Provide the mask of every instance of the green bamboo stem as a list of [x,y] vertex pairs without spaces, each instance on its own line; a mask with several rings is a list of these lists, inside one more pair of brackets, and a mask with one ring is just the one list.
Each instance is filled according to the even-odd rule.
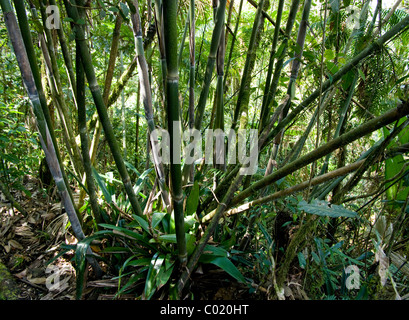
[[267,123],[268,117],[266,113],[268,109],[267,108],[270,102],[270,98],[269,94],[271,79],[273,71],[275,57],[277,46],[280,28],[281,24],[282,14],[284,6],[284,0],[280,0],[278,6],[277,10],[277,14],[274,32],[271,51],[270,52],[269,66],[266,78],[265,87],[263,95],[263,99],[262,106],[260,111],[260,115],[259,134],[266,127]]
[[132,22],[135,42],[135,48],[137,53],[138,67],[139,82],[141,93],[141,95],[144,107],[146,120],[148,124],[149,135],[151,143],[151,147],[155,169],[159,182],[159,187],[161,191],[161,196],[164,204],[168,212],[170,212],[171,208],[168,191],[166,187],[166,181],[163,164],[158,157],[159,153],[158,146],[151,133],[156,129],[154,119],[154,114],[152,102],[152,95],[149,78],[148,67],[144,53],[141,24],[138,1],[134,0],[133,3],[136,9],[136,11],[131,17]]
[[[356,73],[351,84],[347,98],[344,103],[342,108],[339,113],[339,120],[336,129],[334,133],[333,138],[337,138],[340,135],[342,127],[345,125],[347,114],[355,89],[355,86],[358,79],[358,75]],[[321,170],[321,174],[325,173],[327,171],[331,154],[328,154],[325,159],[324,164]]]
[[404,129],[408,126],[409,120],[407,120],[399,126],[394,128],[391,133],[387,136],[383,142],[369,154],[364,164],[346,183],[339,191],[335,193],[331,202],[335,204],[341,203],[341,198],[356,186],[361,179],[363,175],[368,169],[368,168],[374,164],[385,151],[385,150],[394,138]]
[[[243,5],[243,0],[240,0],[239,10],[238,11],[235,26],[233,33],[233,35],[230,47],[229,55],[228,55],[226,67],[224,80],[223,87],[226,88],[226,80],[229,74],[231,62],[231,60],[235,44],[237,37],[238,29],[240,21],[241,13]],[[282,0],[280,1],[285,1],[283,0]]]
[[[103,94],[103,98],[105,105],[109,108],[108,101],[113,79],[116,61],[118,53],[119,42],[120,38],[120,30],[122,23],[122,17],[119,13],[116,18],[115,25],[113,32],[110,52],[108,65],[106,73]],[[100,120],[97,118],[96,120],[91,146],[89,150],[91,165],[94,165],[96,158],[96,156],[98,145],[102,131],[102,126]],[[80,194],[79,201],[81,207],[85,196],[85,190],[81,189]],[[84,176],[82,182],[84,184],[88,177]],[[83,10],[79,11],[82,12]],[[123,90],[120,91],[123,92]]]
[[196,23],[195,14],[195,0],[190,1],[189,15],[190,19],[189,20],[190,24],[189,25],[190,30],[189,31],[189,51],[190,63],[189,86],[189,129],[194,129],[194,115],[195,93],[194,89],[195,87],[195,80],[196,82],[195,75],[195,27]]
[[[201,92],[199,98],[196,114],[194,117],[194,128],[200,131],[203,119],[206,103],[209,95],[209,91],[213,72],[216,62],[218,49],[222,32],[224,29],[225,14],[226,0],[220,0],[219,6],[216,11],[216,20],[214,30],[213,30],[209,54],[204,78]],[[191,173],[193,168],[193,164],[185,164],[183,171],[184,170],[182,183],[187,183],[187,178]]]
[[270,110],[275,97],[284,63],[284,60],[287,54],[288,47],[288,43],[295,20],[296,14],[297,14],[300,1],[298,0],[292,0],[291,6],[287,23],[285,31],[285,36],[282,45],[282,50],[280,56],[277,60],[274,72],[273,77],[267,97],[267,101],[264,109],[262,109],[261,120],[260,124],[262,125],[262,129],[267,124],[269,117]]
[[252,75],[256,60],[256,53],[259,45],[259,41],[263,30],[264,22],[264,17],[262,11],[264,8],[265,0],[260,0],[257,9],[253,24],[252,31],[247,51],[246,59],[241,80],[240,88],[235,109],[231,128],[235,130],[239,117],[243,114],[244,123],[239,126],[244,129],[245,128],[247,121],[248,106],[250,97],[250,90]]
[[139,142],[139,129],[140,131],[139,124],[140,118],[139,114],[140,104],[140,85],[138,82],[137,90],[136,109],[136,117],[135,136],[135,146],[134,153],[135,157],[134,164],[135,168],[138,168],[139,162],[138,152]]
[[[78,46],[76,46],[76,78],[75,82],[77,87],[74,91],[77,93],[76,98],[78,113],[78,129],[80,134],[81,146],[84,170],[84,178],[87,186],[89,198],[89,203],[97,226],[103,222],[101,211],[99,206],[97,193],[92,172],[92,165],[89,150],[89,139],[87,127],[86,102],[85,89],[85,75],[81,60],[81,57]],[[81,11],[82,16],[85,14]]]
[[[76,36],[76,40],[80,50],[81,59],[88,82],[90,90],[94,100],[98,113],[101,122],[112,154],[123,183],[126,192],[130,201],[133,210],[135,214],[142,216],[143,214],[139,203],[133,188],[115,136],[100,89],[98,84],[93,66],[91,55],[87,43],[84,32],[80,26],[74,23],[73,26]],[[66,0],[64,2],[68,16],[75,21],[79,21],[79,16],[76,8],[75,7],[76,4],[74,0],[71,0],[72,5]]]
[[[215,130],[219,129],[224,132],[224,90],[223,86],[224,70],[225,46],[225,31],[223,28],[220,40],[219,47],[217,55],[217,81],[215,97],[215,115],[214,128]],[[226,154],[224,154],[225,148],[216,149],[214,155],[215,160],[214,162],[215,168],[224,171],[226,170]]]
[[[327,186],[324,186],[320,188],[320,193],[317,192],[311,196],[319,200],[324,200],[326,196],[340,184],[346,177],[346,174],[345,176],[341,176],[336,179],[328,184]],[[382,138],[376,142],[372,147],[361,155],[358,159],[358,161],[367,158],[374,150],[378,148],[380,144],[384,141],[384,138]]]
[[[63,24],[62,26],[61,22],[59,28],[57,28],[57,33],[59,40],[63,57],[70,82],[70,86],[74,94],[75,97],[76,95],[76,85],[75,74],[71,57],[64,33]],[[52,5],[56,6],[56,4],[55,0],[49,0],[50,5]]]
[[324,95],[323,101],[324,101],[323,105],[318,108],[318,106],[316,109],[308,125],[303,134],[296,143],[293,149],[286,159],[280,164],[280,166],[284,165],[289,162],[291,162],[298,158],[313,127],[316,122],[316,119],[318,115],[318,112],[320,112],[320,116],[324,111],[329,103],[332,99],[338,89],[335,87],[329,92],[327,91]]
[[[191,0],[189,10],[189,56],[190,60],[189,81],[189,94],[188,119],[188,124],[189,130],[194,130],[195,118],[194,110],[195,106],[195,84],[196,80],[195,75],[195,19],[195,0]],[[194,165],[186,165],[183,167],[182,180],[183,186],[190,182],[191,184],[194,179]],[[194,150],[192,150],[190,156],[193,156]]]
[[[109,109],[109,105],[110,94],[118,52],[120,36],[120,30],[122,23],[122,16],[118,13],[116,20],[112,38],[109,59],[107,70],[105,78],[103,94],[103,99],[105,104]],[[102,132],[102,128],[101,123],[99,119],[97,119],[91,144],[90,152],[91,158],[91,164],[95,164],[96,153],[100,136]],[[116,99],[118,97],[123,90],[117,93]]]
[[48,84],[51,91],[51,97],[54,105],[56,106],[61,123],[62,131],[68,154],[73,165],[73,168],[78,177],[81,177],[83,172],[82,161],[77,143],[76,143],[73,131],[73,126],[67,111],[67,108],[64,99],[60,93],[61,87],[58,90],[57,86],[58,80],[54,76],[55,73],[53,69],[57,66],[53,66],[51,59],[50,52],[47,47],[45,39],[42,34],[39,34],[40,40],[40,46],[43,53],[46,69],[48,77]]
[[[159,52],[160,53],[161,73],[161,80],[163,89],[162,94],[162,98],[164,102],[165,100],[166,76],[167,72],[166,61],[166,55],[164,42],[164,38],[163,11],[162,0],[155,0],[155,10],[154,15],[157,28],[156,27],[157,32]],[[164,120],[166,117],[166,108],[162,108],[164,109]],[[165,120],[163,125],[167,125]]]
[[176,156],[180,157],[180,153],[176,149],[176,145],[180,142],[181,136],[179,130],[179,120],[180,112],[179,107],[178,78],[177,33],[177,0],[168,0],[163,2],[164,28],[164,38],[166,54],[167,67],[166,90],[166,104],[168,120],[168,128],[170,135],[170,140],[171,162],[170,166],[171,174],[171,183],[172,187],[171,191],[173,203],[174,215],[177,243],[179,261],[183,268],[186,264],[187,260],[186,241],[184,227],[183,197],[182,184],[182,179],[180,159],[175,159]]
[[215,26],[213,31],[212,36],[205,74],[204,81],[203,79],[202,89],[200,94],[195,117],[195,127],[198,131],[201,129],[205,108],[209,93],[210,86],[216,60],[218,46],[219,46],[221,34],[224,28],[225,14],[226,0],[220,0],[219,5],[217,9]]
[[178,60],[178,64],[179,66],[182,64],[183,52],[184,46],[186,39],[190,23],[189,24],[190,16],[190,11],[188,11],[186,15],[184,30],[181,41],[179,49]]
[[116,102],[122,91],[132,76],[134,72],[137,67],[137,57],[135,56],[131,63],[128,66],[126,70],[121,76],[117,82],[114,85],[109,96],[107,104],[107,108],[108,108]]
[[[53,37],[52,37],[50,28],[45,27],[42,34],[39,34],[43,47],[43,51],[48,57],[50,64],[48,64],[49,75],[51,79],[50,84],[52,96],[57,102],[57,108],[59,112],[61,122],[65,131],[66,131],[69,144],[67,145],[67,149],[71,150],[73,166],[78,177],[82,177],[83,173],[83,169],[80,149],[75,139],[75,134],[73,131],[74,126],[71,120],[69,107],[66,103],[63,93],[61,78],[58,68],[56,55],[55,53]],[[44,27],[45,26],[47,17],[45,10],[44,0],[40,2],[40,12]],[[33,13],[36,17],[36,12],[34,8]]]

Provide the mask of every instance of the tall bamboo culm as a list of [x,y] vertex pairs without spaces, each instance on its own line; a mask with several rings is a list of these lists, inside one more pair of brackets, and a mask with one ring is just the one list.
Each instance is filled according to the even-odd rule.
[[170,134],[170,154],[171,186],[172,184],[171,192],[173,204],[175,225],[179,260],[182,267],[186,265],[187,258],[186,243],[184,228],[183,195],[182,184],[182,178],[180,160],[174,157],[180,157],[180,152],[177,152],[176,147],[181,138],[179,122],[179,118],[180,112],[178,86],[179,81],[178,66],[177,29],[177,0],[168,0],[163,2],[164,30],[164,35],[167,67],[166,88],[166,105],[168,121],[168,130]]
[[[128,173],[118,144],[110,121],[100,88],[98,84],[93,66],[91,55],[87,43],[84,32],[79,24],[74,23],[73,27],[76,37],[76,41],[80,50],[81,59],[88,82],[91,93],[101,122],[112,154],[119,173],[133,210],[135,214],[142,216],[143,213],[135,193]],[[69,17],[75,21],[79,21],[79,15],[76,6],[76,2],[73,0],[69,1],[63,0]]]

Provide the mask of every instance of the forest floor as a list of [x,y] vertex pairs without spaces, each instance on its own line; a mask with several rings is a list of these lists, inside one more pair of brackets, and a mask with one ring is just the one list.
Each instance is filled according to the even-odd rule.
[[[24,216],[19,212],[12,208],[3,195],[0,192],[0,261],[9,271],[13,275],[19,298],[28,300],[49,299],[73,299],[75,295],[75,270],[71,264],[69,256],[61,256],[49,266],[46,264],[58,254],[62,243],[74,243],[75,239],[68,231],[64,230],[64,225],[67,221],[62,211],[61,203],[53,203],[52,198],[43,191],[40,182],[36,179],[30,178],[25,180],[25,187],[31,194],[30,198],[22,191],[11,191],[14,197],[27,212],[28,216]],[[60,286],[51,287],[54,282],[52,280],[54,276],[58,277]]]
[[[61,252],[61,244],[76,244],[75,238],[66,227],[68,221],[55,190],[49,195],[43,190],[40,181],[32,177],[24,181],[24,186],[31,193],[31,197],[20,191],[12,191],[13,196],[27,212],[27,217],[11,207],[6,198],[0,193],[0,265],[3,264],[12,276],[18,299],[29,300],[75,300],[76,283],[75,270],[72,260],[75,252],[71,251],[48,263]],[[194,276],[193,286],[189,289],[195,294],[195,299],[210,300],[225,300],[260,299],[259,292],[251,295],[247,287],[229,279],[221,269],[213,268],[206,271],[206,275],[198,273]],[[83,298],[92,300],[113,299],[117,290],[117,281],[110,279],[115,276],[106,272],[104,278],[99,280],[93,279],[92,270],[87,277]],[[120,299],[135,299],[135,295],[123,295]]]

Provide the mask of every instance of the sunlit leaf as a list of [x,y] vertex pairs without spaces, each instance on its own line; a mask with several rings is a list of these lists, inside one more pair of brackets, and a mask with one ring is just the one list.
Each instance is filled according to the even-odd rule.
[[349,210],[340,205],[330,205],[328,202],[320,200],[313,200],[310,204],[303,200],[303,201],[299,202],[298,207],[299,209],[311,214],[314,214],[322,216],[326,216],[334,218],[339,217],[348,217],[353,218],[357,216],[356,212]]

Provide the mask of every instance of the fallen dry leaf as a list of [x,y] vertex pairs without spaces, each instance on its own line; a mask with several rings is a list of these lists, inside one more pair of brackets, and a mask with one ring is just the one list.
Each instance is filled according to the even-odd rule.
[[387,279],[387,272],[389,268],[389,260],[388,258],[381,247],[379,246],[377,249],[375,256],[376,261],[380,262],[379,263],[378,272],[381,279],[381,285],[384,286],[385,286]]
[[20,250],[24,248],[20,243],[15,240],[12,239],[8,241],[8,244],[13,247],[17,249],[21,249]]
[[43,285],[46,283],[46,278],[44,277],[40,277],[42,278],[35,278],[27,279],[30,283]]

